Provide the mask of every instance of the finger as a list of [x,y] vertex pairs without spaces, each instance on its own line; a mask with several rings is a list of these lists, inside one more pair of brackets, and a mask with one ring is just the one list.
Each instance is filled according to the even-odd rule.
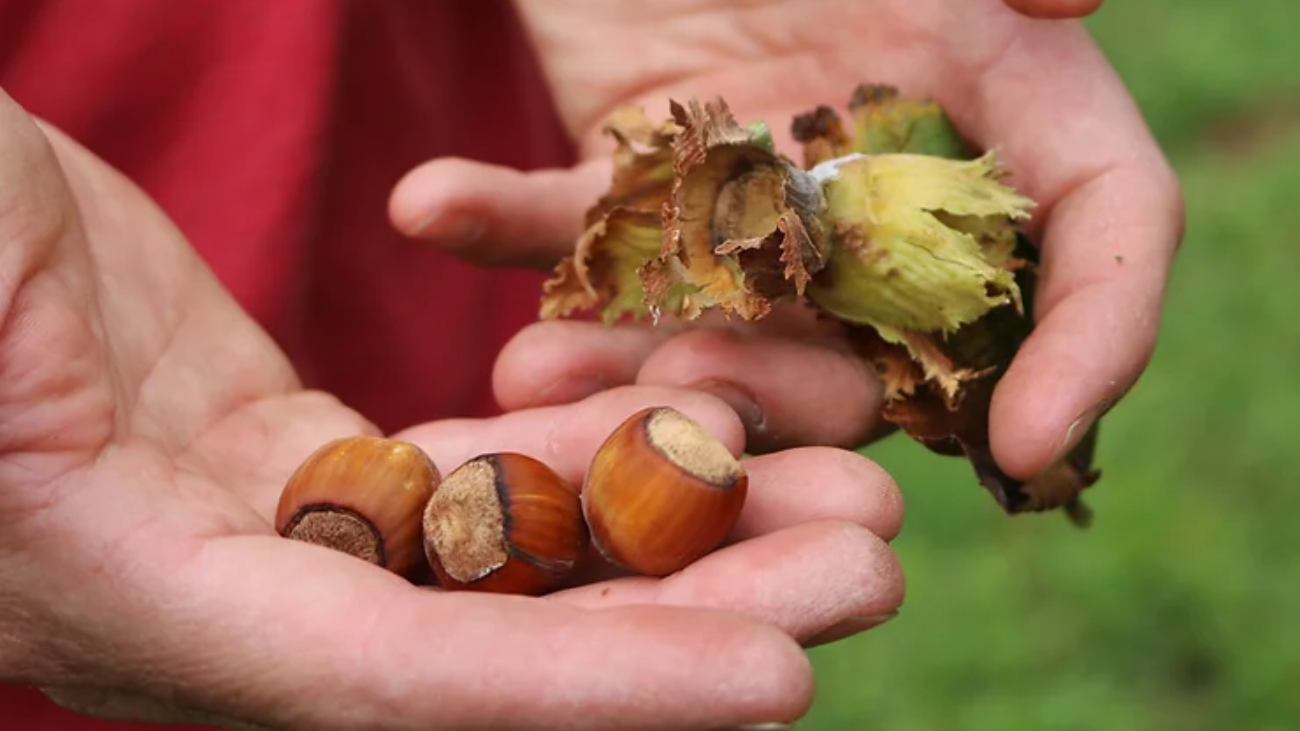
[[1096,12],[1101,6],[1104,0],[1004,0],[1007,6],[1020,13],[1027,16],[1040,19],[1058,19],[1081,18],[1088,16]]
[[665,324],[657,327],[635,324],[607,327],[600,323],[577,321],[543,321],[526,326],[510,340],[500,352],[494,365],[493,380],[495,396],[499,405],[507,411],[568,403],[579,400],[608,388],[634,384],[641,364],[657,346],[679,330]]
[[847,351],[818,344],[717,329],[694,331],[670,340],[653,352],[639,371],[638,384],[697,388],[712,393],[727,402],[745,422],[749,451],[762,452],[810,444],[846,447],[861,446],[878,425],[882,394],[876,377],[864,361]]
[[648,604],[713,608],[743,614],[778,627],[804,642],[846,622],[892,615],[902,604],[905,587],[901,566],[884,541],[871,532],[851,523],[829,521],[798,525],[718,550],[661,581],[639,577],[622,578],[554,593],[550,597],[591,610]]
[[411,171],[397,184],[389,200],[389,216],[398,230],[409,236],[422,239],[468,261],[484,265],[550,268],[565,254],[570,253],[581,230],[584,212],[604,191],[608,184],[610,162],[606,159],[594,160],[569,170],[548,170],[527,172],[455,158],[434,160]]
[[893,540],[901,531],[904,509],[903,496],[894,479],[876,463],[852,451],[817,447],[805,447],[746,459],[743,463],[749,479],[749,489],[743,511],[731,535],[731,540],[743,541],[804,523],[827,520],[856,524],[887,541]]
[[1000,466],[1013,477],[1027,480],[1039,471],[1086,431],[1076,425],[1121,396],[1134,383],[1151,354],[1166,280],[1182,230],[1182,203],[1177,181],[1123,86],[1083,28],[1051,25],[1026,29],[997,66],[982,76],[978,103],[955,108],[975,137],[999,145],[1016,184],[1042,203],[1036,215],[1043,244],[1042,269],[1034,304],[1037,326],[1001,382],[993,401],[990,428],[993,453]]
[[[745,459],[750,486],[744,510],[728,541],[748,545],[758,539],[812,523],[860,526],[887,543],[899,534],[903,515],[903,498],[894,480],[880,467],[853,452],[821,448],[805,448]],[[764,567],[763,586],[771,589],[766,593],[753,588],[730,591],[723,586],[704,599],[734,599],[729,605],[704,602],[703,606],[734,610],[781,627],[808,645],[832,642],[867,630],[892,618],[902,600],[902,572],[873,575],[866,585],[853,585],[845,591],[841,585],[814,583],[827,577],[800,573],[792,578],[779,572],[788,564],[758,561],[750,562]],[[657,601],[659,582],[634,576],[598,584],[592,582],[628,576],[593,560],[581,579],[582,588],[556,594],[563,599],[600,607],[605,600],[617,602]],[[825,536],[808,537],[807,552],[826,551],[814,560],[832,562],[861,560],[860,554],[818,544]],[[729,564],[696,580],[707,584],[708,577],[724,580]],[[857,563],[841,576],[853,583],[864,566]],[[875,561],[879,553],[876,545],[857,546]],[[814,609],[807,605],[818,598],[823,591],[826,601]],[[608,589],[618,593],[610,599],[605,593]]]
[[415,427],[394,436],[420,444],[444,473],[486,451],[514,451],[529,455],[545,463],[566,479],[579,483],[596,451],[617,426],[637,411],[652,406],[671,406],[693,419],[728,448],[735,455],[739,456],[744,446],[743,427],[731,409],[715,397],[699,392],[659,387],[622,387],[603,392],[571,405],[543,407],[480,420],[447,420]]
[[[748,478],[748,492],[741,514],[727,539],[728,543],[745,541],[801,524],[822,521],[848,522],[867,529],[887,542],[893,540],[901,530],[904,504],[902,494],[893,478],[878,465],[853,451],[818,447],[806,447],[747,458],[743,462]],[[573,578],[571,585],[589,584],[631,574],[607,563],[593,546],[590,559]]]
[[0,88],[0,261],[4,275],[0,280],[0,314],[9,312],[16,292],[26,279],[45,265],[54,245],[66,238],[75,221],[68,211],[74,207],[71,194],[52,147],[33,118]]
[[[100,449],[108,437],[99,418],[63,419],[55,414],[84,413],[84,404],[108,371],[107,358],[96,338],[102,321],[90,293],[96,289],[74,195],[51,138],[56,136],[0,89],[0,329],[4,355],[0,362],[0,475],[7,486],[41,481],[38,476],[63,474],[80,466],[87,451]],[[2,500],[26,500],[45,491],[0,493]]]
[[166,663],[168,697],[187,706],[276,727],[325,731],[450,728],[465,729],[692,729],[790,721],[807,711],[812,687],[808,661],[796,643],[776,629],[731,613],[670,607],[629,606],[589,612],[558,602],[518,597],[421,590],[367,564],[315,546],[267,537],[214,540],[202,553],[202,570],[169,579],[167,623],[135,641],[124,651],[128,661]]
[[997,388],[991,409],[991,441],[995,458],[1011,476],[1027,479],[1070,451],[1097,420],[1136,383],[1153,353],[1170,260],[1182,233],[1175,186],[1162,173],[1133,170],[1106,174],[1060,203],[1046,232],[1039,322]]
[[727,330],[818,343],[827,343],[842,337],[837,324],[815,317],[807,307],[779,307],[761,321],[741,322],[726,318],[715,311],[689,321],[669,317],[654,324],[639,322],[610,327],[598,322],[565,320],[537,322],[522,329],[502,350],[496,362],[493,376],[496,399],[503,408],[511,410],[571,402],[612,386],[632,384],[646,359],[657,347],[683,332],[706,329]]
[[494,386],[499,404],[507,411],[578,399],[608,387],[630,383],[704,389],[729,403],[745,423],[749,450],[763,452],[808,444],[854,447],[868,441],[879,425],[880,392],[877,379],[860,358],[827,345],[838,341],[823,327],[800,324],[803,319],[794,316],[770,322],[717,326],[703,324],[690,331],[669,325],[608,328],[598,323],[562,321],[537,323],[523,330],[501,351],[494,372]]

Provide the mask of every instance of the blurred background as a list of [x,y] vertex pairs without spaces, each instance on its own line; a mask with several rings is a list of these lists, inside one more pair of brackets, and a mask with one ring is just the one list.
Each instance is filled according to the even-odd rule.
[[908,598],[898,618],[869,633],[813,652],[819,683],[817,703],[801,730],[959,731],[1277,731],[1300,728],[1300,538],[1293,537],[1300,526],[1300,49],[1300,3],[1295,0],[1111,0],[1089,25],[1129,86],[1183,179],[1189,230],[1173,276],[1159,348],[1141,384],[1104,420],[1098,459],[1104,478],[1088,495],[1096,519],[1089,531],[1074,530],[1060,515],[1005,518],[973,480],[964,462],[934,458],[904,439],[893,438],[867,452],[897,475],[908,501],[907,525],[895,545],[909,573]]

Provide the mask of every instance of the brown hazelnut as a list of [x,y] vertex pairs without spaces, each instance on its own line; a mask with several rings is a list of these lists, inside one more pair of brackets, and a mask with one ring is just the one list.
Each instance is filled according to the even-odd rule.
[[479,455],[449,473],[428,501],[423,518],[425,555],[444,589],[535,595],[556,589],[571,575],[589,549],[589,535],[582,516],[578,487],[566,481],[542,462],[522,454],[508,452]]
[[441,476],[428,455],[414,444],[385,438],[360,436],[334,440],[317,449],[292,473],[281,495],[275,519],[276,532],[288,538],[325,546],[363,559],[410,579],[424,567],[420,528],[422,512]]
[[737,521],[747,495],[748,479],[742,465],[721,442],[690,418],[669,406],[642,409],[620,425],[601,446],[591,464],[582,489],[582,505],[593,543],[608,562],[642,575],[661,576],[678,571],[719,546]]

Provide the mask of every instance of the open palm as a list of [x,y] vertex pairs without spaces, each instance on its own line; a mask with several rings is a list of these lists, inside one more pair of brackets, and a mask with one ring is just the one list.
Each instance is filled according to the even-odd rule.
[[[437,160],[415,171],[394,191],[393,212],[397,226],[482,262],[548,264],[571,249],[584,210],[606,183],[608,142],[599,133],[604,116],[619,105],[638,103],[654,116],[666,116],[668,98],[724,96],[742,122],[763,118],[772,125],[779,148],[793,154],[788,121],[820,104],[842,105],[859,82],[896,84],[908,95],[934,97],[949,110],[961,132],[984,147],[997,147],[1015,185],[1039,201],[1032,232],[1043,248],[1043,269],[1034,312],[1039,325],[1000,384],[992,406],[991,438],[996,460],[1011,476],[1027,480],[1044,467],[1135,382],[1151,354],[1169,265],[1182,231],[1181,199],[1176,180],[1131,100],[1081,26],[1072,21],[1039,21],[1014,12],[1002,0],[677,0],[668,3],[516,0],[539,51],[558,111],[582,151],[583,163],[573,170],[525,174],[453,160]],[[833,339],[813,339],[800,323],[775,323],[759,328],[705,328],[680,336],[643,328],[610,335],[591,323],[541,323],[523,332],[502,355],[497,374],[498,396],[511,408],[538,404],[541,384],[571,383],[545,392],[547,401],[572,398],[599,386],[625,383],[698,385],[715,390],[746,416],[753,441],[779,447],[802,443],[859,444],[876,428],[878,396],[872,376]],[[1043,15],[1091,11],[1097,3],[1018,0]],[[478,237],[468,242],[441,222],[476,217]]]
[[[572,588],[543,599],[446,593],[418,586],[350,556],[275,536],[270,520],[285,477],[316,446],[339,436],[376,432],[366,420],[326,394],[303,390],[284,356],[226,294],[172,225],[134,186],[57,131],[36,126],[9,98],[0,97],[0,586],[0,681],[38,685],[68,707],[99,716],[284,729],[631,728],[690,729],[793,719],[807,709],[812,688],[801,644],[833,640],[883,621],[901,602],[902,577],[885,542],[897,532],[902,510],[892,483],[878,468],[851,454],[816,449],[749,460],[752,495],[730,546],[665,580],[626,578]],[[626,416],[648,404],[674,404],[741,451],[744,431],[726,405],[701,394],[646,387],[613,391],[571,406],[523,411],[493,420],[436,421],[394,436],[423,445],[444,472],[481,451],[510,449],[536,455],[576,482],[604,435]]]

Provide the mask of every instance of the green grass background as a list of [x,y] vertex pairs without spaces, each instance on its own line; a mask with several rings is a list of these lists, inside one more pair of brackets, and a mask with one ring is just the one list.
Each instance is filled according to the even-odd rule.
[[906,440],[893,438],[867,452],[897,475],[908,501],[907,525],[895,545],[908,572],[908,597],[899,618],[865,635],[813,651],[819,697],[800,731],[878,729],[893,731],[1277,731],[1300,728],[1300,540],[1291,532],[1300,528],[1300,46],[1300,3],[1296,0],[1111,0],[1089,25],[1136,97],[1183,179],[1188,207],[1188,233],[1173,275],[1158,351],[1142,382],[1105,421],[1098,457],[1105,477],[1089,496],[1098,519],[1087,532],[1073,530],[1057,515],[1006,519],[972,480],[965,463],[934,458]]

